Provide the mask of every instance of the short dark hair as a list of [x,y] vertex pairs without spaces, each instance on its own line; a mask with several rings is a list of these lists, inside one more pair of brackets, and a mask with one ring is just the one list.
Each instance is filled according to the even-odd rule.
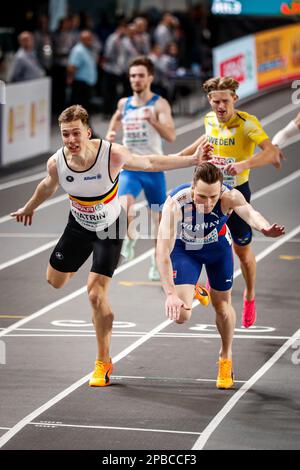
[[85,108],[84,108],[80,105],[72,105],[64,110],[59,116],[58,119],[59,125],[63,123],[79,120],[85,125],[89,128],[89,117],[88,113]]
[[195,168],[192,184],[194,188],[199,179],[200,180],[208,184],[213,184],[219,181],[221,181],[220,182],[222,186],[223,180],[223,175],[221,171],[216,166],[211,163],[207,162],[204,162]]
[[138,56],[130,61],[128,70],[130,70],[131,67],[140,65],[146,67],[147,70],[149,75],[154,76],[155,72],[154,64],[150,58],[146,56]]

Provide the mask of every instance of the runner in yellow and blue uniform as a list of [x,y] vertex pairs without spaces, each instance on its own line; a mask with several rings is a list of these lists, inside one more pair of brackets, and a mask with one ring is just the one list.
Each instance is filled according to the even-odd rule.
[[[251,193],[248,182],[250,169],[272,164],[279,169],[281,155],[279,149],[272,144],[259,121],[255,116],[235,109],[235,105],[238,99],[236,92],[240,83],[230,77],[217,77],[206,81],[203,86],[212,109],[204,118],[205,132],[209,142],[214,148],[212,162],[222,170],[225,183],[239,190],[249,203],[251,197]],[[228,221],[234,244],[234,249],[239,258],[246,285],[244,296],[244,307],[242,317],[242,324],[246,327],[253,325],[256,319],[255,292],[256,266],[256,260],[251,248],[252,232],[250,226],[234,213]],[[196,148],[201,138],[198,138],[193,144],[181,151],[178,155],[188,155]],[[255,146],[260,146],[261,151],[254,155]]]

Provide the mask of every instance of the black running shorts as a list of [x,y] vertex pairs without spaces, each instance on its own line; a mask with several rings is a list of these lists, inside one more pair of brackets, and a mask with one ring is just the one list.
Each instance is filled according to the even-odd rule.
[[[230,229],[233,240],[236,244],[240,246],[244,246],[250,244],[252,239],[252,230],[250,226],[234,212],[230,216],[227,222],[227,225]],[[251,193],[248,182],[246,182],[241,185],[234,188],[238,190],[242,193],[245,198],[247,202],[250,202],[251,197]]]
[[126,215],[123,210],[116,222],[106,229],[100,232],[93,232],[86,229],[76,222],[72,214],[70,213],[68,223],[63,234],[54,249],[49,260],[51,266],[58,271],[63,272],[76,272],[84,263],[93,252],[93,258],[91,272],[111,277],[115,270],[119,260],[123,241],[126,234],[127,221],[126,220]]

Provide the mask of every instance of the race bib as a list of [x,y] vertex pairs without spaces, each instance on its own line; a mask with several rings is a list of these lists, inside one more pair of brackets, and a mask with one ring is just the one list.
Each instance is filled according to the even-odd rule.
[[129,148],[142,147],[148,145],[149,137],[149,133],[148,131],[149,127],[148,123],[144,118],[140,117],[135,117],[126,120],[123,125],[123,130],[125,138],[126,146]]
[[237,160],[233,157],[221,157],[213,155],[211,160],[209,162],[213,164],[217,167],[219,168],[222,173],[224,178],[223,180],[224,184],[234,187],[236,186],[236,176],[232,175],[228,175],[225,170],[226,165],[237,162],[235,161]]
[[204,237],[197,237],[196,234],[192,234],[184,230],[183,231],[181,235],[182,242],[183,241],[187,243],[193,243],[197,245],[205,245],[218,242],[219,238],[217,229],[215,228],[208,234]]
[[93,231],[103,229],[108,226],[108,213],[104,205],[100,203],[86,206],[81,205],[74,201],[70,201],[71,203],[71,212],[77,222],[82,226],[88,230]]

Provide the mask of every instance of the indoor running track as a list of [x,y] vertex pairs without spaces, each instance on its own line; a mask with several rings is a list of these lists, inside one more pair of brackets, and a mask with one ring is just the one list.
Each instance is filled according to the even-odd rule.
[[[18,173],[0,181],[0,234],[1,240],[0,267],[1,296],[0,301],[0,407],[0,448],[5,449],[218,449],[300,449],[299,397],[300,377],[300,327],[299,314],[300,292],[300,242],[299,143],[296,138],[285,150],[288,159],[279,173],[272,167],[252,171],[253,204],[269,221],[286,225],[286,235],[279,239],[266,239],[256,232],[253,245],[258,260],[257,287],[258,321],[251,329],[240,328],[243,288],[243,281],[236,261],[233,301],[237,314],[237,325],[234,341],[235,387],[229,391],[216,390],[215,383],[220,339],[215,327],[213,309],[196,306],[190,322],[181,326],[168,321],[164,315],[164,298],[160,283],[148,283],[147,276],[152,248],[151,241],[143,240],[138,242],[136,259],[129,263],[120,265],[112,282],[110,296],[115,316],[112,344],[114,368],[111,387],[91,388],[87,386],[88,375],[93,369],[96,343],[91,321],[91,313],[84,287],[90,264],[90,260],[63,290],[53,290],[44,280],[48,257],[65,224],[68,211],[67,200],[58,193],[49,204],[37,211],[32,227],[27,228],[8,219],[9,212],[20,207],[33,191],[37,181],[15,183],[23,175]],[[261,118],[270,137],[293,118],[298,111],[297,106],[291,104],[291,90],[282,90],[244,104],[241,108]],[[179,128],[176,142],[166,147],[167,152],[173,152],[189,144],[203,131],[199,118]],[[186,169],[167,173],[169,189],[191,179],[192,169]]]

